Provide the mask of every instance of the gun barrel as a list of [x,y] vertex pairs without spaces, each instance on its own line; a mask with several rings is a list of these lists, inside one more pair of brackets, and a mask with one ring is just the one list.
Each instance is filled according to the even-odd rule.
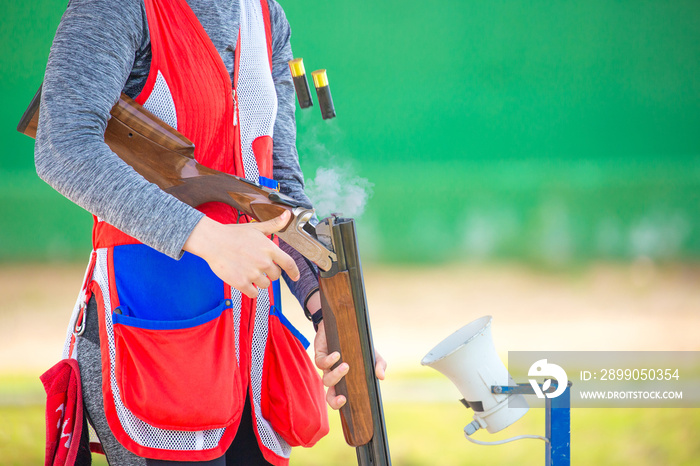
[[391,464],[379,384],[374,369],[376,363],[357,241],[354,220],[348,219],[332,218],[323,221],[329,223],[334,249],[337,256],[337,266],[327,272],[320,273],[323,313],[330,351],[341,351],[341,361],[347,361],[352,369],[345,377],[345,382],[336,387],[336,391],[346,396],[347,402],[341,409],[341,419],[346,440],[351,446],[355,446],[359,466],[383,466]]

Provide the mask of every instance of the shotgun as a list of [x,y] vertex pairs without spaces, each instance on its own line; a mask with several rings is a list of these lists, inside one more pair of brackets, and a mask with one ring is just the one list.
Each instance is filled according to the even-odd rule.
[[[348,402],[339,410],[346,442],[355,448],[359,466],[385,466],[391,464],[379,386],[374,374],[375,358],[355,230],[354,220],[335,217],[325,218],[315,228],[310,222],[315,212],[287,196],[239,177],[205,167],[194,160],[194,143],[123,93],[113,108],[105,133],[105,143],[123,160],[146,179],[187,204],[196,207],[207,202],[223,202],[258,221],[264,221],[277,217],[285,210],[291,213],[291,221],[276,235],[320,267],[319,285],[329,351],[339,351],[342,359],[336,363],[347,362],[352,369],[336,387],[336,392],[345,396]],[[34,138],[38,127],[41,86],[18,124],[17,131]]]
[[337,260],[333,261],[331,269],[320,273],[319,280],[322,307],[329,352],[338,351],[342,358],[334,367],[346,360],[351,369],[336,386],[336,392],[346,397],[346,404],[340,408],[341,422],[346,442],[355,448],[359,466],[380,466],[391,465],[390,455],[384,419],[380,389],[374,370],[376,364],[362,271],[357,242],[354,220],[332,216],[321,221],[316,227],[318,238],[336,254]]

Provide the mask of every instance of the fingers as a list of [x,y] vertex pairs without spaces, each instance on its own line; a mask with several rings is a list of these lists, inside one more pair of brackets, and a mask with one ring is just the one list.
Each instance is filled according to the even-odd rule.
[[314,338],[314,362],[319,369],[324,370],[330,368],[335,361],[339,356],[338,352],[333,352],[333,357],[336,359],[329,363],[323,361],[328,355],[327,340],[326,338],[324,322],[322,320],[318,327],[318,329]]
[[348,373],[349,367],[347,363],[342,363],[335,369],[331,371],[331,367],[340,360],[340,353],[335,351],[328,355],[327,343],[324,324],[322,320],[314,341],[315,352],[314,357],[316,366],[323,371],[323,376],[322,380],[324,384],[328,389],[326,395],[326,400],[329,406],[335,410],[340,409],[347,401],[344,395],[336,395],[335,385]]
[[272,219],[262,222],[258,222],[253,224],[256,228],[267,236],[277,232],[284,228],[288,223],[291,217],[290,212],[285,210],[281,215]]
[[325,386],[330,387],[334,386],[347,374],[349,370],[349,365],[344,362],[334,369],[330,371],[325,372],[322,378],[323,382]]
[[[324,384],[328,389],[326,395],[326,400],[329,406],[335,410],[340,409],[347,401],[346,397],[342,395],[336,395],[336,384],[349,372],[349,367],[347,363],[341,363],[337,368],[331,371],[325,370],[322,380]],[[338,353],[327,356],[336,360],[340,357]],[[338,358],[333,356],[338,354]]]
[[375,357],[376,361],[375,368],[375,373],[376,377],[380,380],[384,380],[387,366],[387,362],[379,353],[375,351]]
[[[324,384],[328,389],[326,395],[326,400],[328,404],[332,409],[337,410],[346,404],[347,400],[345,396],[336,394],[336,385],[349,371],[349,367],[347,363],[341,363],[337,368],[331,371],[324,370],[324,374],[322,379]],[[338,360],[340,355],[336,352],[329,355],[321,355],[316,357],[316,362],[319,367],[328,365],[328,368]],[[376,360],[375,373],[378,379],[384,380],[387,363],[378,353],[375,353]]]
[[257,288],[262,289],[268,288],[271,284],[271,281],[267,274],[261,272],[253,281],[253,283]]
[[336,395],[335,387],[330,387],[327,391],[326,396],[326,400],[328,404],[332,409],[337,410],[341,408],[347,402],[346,398],[342,395]]
[[340,355],[337,351],[330,354],[321,353],[317,352],[315,358],[315,362],[318,368],[325,372],[329,370],[340,358]]
[[281,274],[281,270],[273,263],[258,274],[253,280],[253,284],[259,288],[262,289],[268,288],[272,283],[274,281],[280,278]]
[[232,286],[240,291],[247,296],[252,299],[256,298],[258,295],[258,289],[255,285],[251,284],[238,284],[231,283]]
[[266,268],[263,269],[262,272],[270,281],[274,281],[280,278],[281,274],[281,271],[279,267],[274,263],[271,264],[271,265]]
[[315,362],[317,367],[323,371],[323,375],[322,380],[324,384],[328,389],[326,395],[326,400],[329,406],[335,410],[341,408],[347,401],[345,397],[341,395],[336,395],[335,386],[349,371],[349,367],[347,363],[343,363],[333,370],[329,370],[340,359],[340,355],[337,351],[330,354],[326,354],[325,342],[325,338],[316,338],[315,343],[316,350],[315,353]]
[[272,258],[279,268],[283,269],[293,281],[297,281],[299,279],[300,275],[297,265],[291,257],[279,248],[276,248],[273,253],[273,257]]
[[[272,250],[271,258],[277,266],[286,272],[293,281],[297,281],[300,275],[297,265],[291,257],[283,251],[277,247]],[[261,232],[266,236],[268,236],[280,230],[286,226],[289,221],[291,215],[288,211],[284,211],[281,215],[268,221],[252,223],[251,226]],[[271,270],[264,270],[272,280],[279,278],[279,272]]]

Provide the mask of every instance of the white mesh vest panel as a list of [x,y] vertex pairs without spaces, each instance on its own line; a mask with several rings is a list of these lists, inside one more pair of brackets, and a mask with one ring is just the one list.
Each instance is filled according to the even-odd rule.
[[253,336],[251,344],[251,386],[253,397],[253,408],[256,420],[257,434],[265,446],[279,456],[289,458],[291,453],[291,446],[276,433],[261,413],[261,391],[263,367],[268,334],[268,323],[270,307],[268,289],[259,289],[254,325]]
[[277,98],[268,57],[267,42],[262,7],[259,0],[243,0],[241,4],[241,27],[239,74],[237,91],[241,130],[241,152],[245,173],[245,177],[249,180],[257,183],[260,179],[256,160],[252,148],[253,141],[260,136],[272,136],[274,123],[277,111]]
[[151,93],[143,106],[145,108],[173,128],[177,130],[177,117],[176,110],[173,98],[169,88],[160,70],[158,70],[155,84]]
[[[272,137],[278,102],[270,67],[263,13],[260,0],[243,0],[241,4],[241,27],[240,56],[237,94],[241,129],[241,152],[246,179],[259,183],[259,173],[256,159],[251,145],[255,139],[262,136]],[[261,395],[262,373],[268,334],[268,323],[270,304],[268,290],[259,290],[251,346],[251,387],[253,396],[252,403],[258,435],[264,446],[273,451],[276,455],[288,458],[291,452],[291,448],[273,429],[261,413]]]

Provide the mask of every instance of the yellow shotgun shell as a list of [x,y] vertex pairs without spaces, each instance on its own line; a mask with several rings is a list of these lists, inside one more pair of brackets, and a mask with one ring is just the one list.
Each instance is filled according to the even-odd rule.
[[322,69],[311,72],[314,84],[317,89],[323,87],[328,86],[328,80],[327,76],[326,69]]
[[326,71],[325,69],[322,69],[311,72],[316,90],[321,113],[324,120],[334,118],[336,114],[331,94]]
[[308,82],[306,76],[302,57],[291,60],[288,62],[299,104],[302,109],[313,106],[313,102],[311,96]]
[[302,58],[295,58],[288,62],[292,76],[293,77],[299,77],[305,75],[305,70]]

